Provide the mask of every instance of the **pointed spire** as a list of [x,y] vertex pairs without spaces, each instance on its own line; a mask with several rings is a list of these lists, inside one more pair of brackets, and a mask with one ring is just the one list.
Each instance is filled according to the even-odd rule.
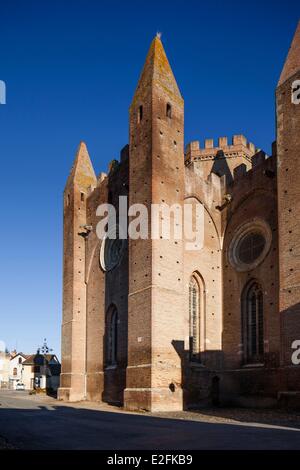
[[300,21],[299,21],[294,37],[287,56],[279,81],[278,86],[282,84],[299,70],[300,70]]
[[85,142],[81,141],[78,147],[74,163],[67,181],[66,186],[68,186],[71,182],[75,182],[78,186],[84,189],[87,189],[91,186],[96,186],[97,180],[89,155]]
[[165,52],[161,39],[161,33],[157,33],[152,42],[149,49],[141,75],[138,84],[135,94],[135,96],[141,87],[150,86],[154,84],[162,87],[172,95],[181,99],[182,99],[180,92],[173,73]]

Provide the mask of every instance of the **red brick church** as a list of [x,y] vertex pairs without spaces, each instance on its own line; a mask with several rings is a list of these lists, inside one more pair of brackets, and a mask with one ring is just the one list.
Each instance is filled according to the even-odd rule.
[[[151,45],[130,107],[129,118],[129,144],[121,150],[120,161],[112,163],[109,173],[96,176],[85,144],[81,143],[64,191],[64,256],[63,279],[62,368],[59,398],[65,400],[99,400],[124,405],[127,409],[161,410],[179,410],[208,403],[273,405],[283,400],[300,400],[300,366],[296,348],[300,349],[300,27],[299,23],[276,89],[276,137],[271,155],[267,155],[242,135],[234,135],[232,139],[220,137],[217,143],[210,139],[190,142],[184,150],[184,103],[159,36],[155,37]],[[149,208],[154,204],[202,206],[204,215],[204,246],[196,251],[186,250],[185,240],[157,239],[99,240],[96,231],[98,206],[106,201],[118,208],[119,196],[128,196],[128,205],[143,204]]]

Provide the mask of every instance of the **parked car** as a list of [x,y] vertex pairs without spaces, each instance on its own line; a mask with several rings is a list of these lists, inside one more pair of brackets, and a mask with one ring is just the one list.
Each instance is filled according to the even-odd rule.
[[24,383],[17,383],[16,386],[16,390],[25,390],[25,386]]

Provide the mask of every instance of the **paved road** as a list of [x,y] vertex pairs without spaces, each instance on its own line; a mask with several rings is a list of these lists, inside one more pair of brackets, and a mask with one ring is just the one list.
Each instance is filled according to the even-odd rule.
[[30,396],[25,392],[0,391],[0,434],[16,447],[23,449],[105,449],[109,450],[138,449],[210,449],[300,449],[300,429],[249,423],[229,424],[200,421],[164,418],[145,415],[111,411],[109,407],[102,407],[98,405],[81,404],[67,405],[46,397]]

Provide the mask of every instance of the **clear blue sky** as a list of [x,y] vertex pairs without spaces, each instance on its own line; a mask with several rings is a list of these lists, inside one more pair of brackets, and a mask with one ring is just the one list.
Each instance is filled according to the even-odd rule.
[[62,192],[79,140],[86,141],[96,172],[105,171],[108,163],[128,141],[128,109],[150,42],[157,31],[161,31],[164,45],[185,101],[185,141],[243,133],[258,146],[269,152],[274,135],[274,90],[300,14],[299,0],[246,1],[155,0],[99,1],[86,0],[60,1],[30,1],[0,0],[0,78],[7,84],[7,104],[0,106],[1,205],[0,338],[11,348],[33,352],[46,336],[49,344],[59,355],[60,343],[62,264]]

